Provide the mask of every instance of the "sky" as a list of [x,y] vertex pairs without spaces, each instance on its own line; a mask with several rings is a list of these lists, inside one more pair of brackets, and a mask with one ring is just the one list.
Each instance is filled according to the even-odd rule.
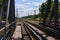
[[15,13],[17,17],[20,17],[29,15],[33,15],[34,14],[34,10],[36,10],[36,14],[40,13],[39,12],[38,8],[39,10],[39,5],[40,5],[47,0],[15,0]]

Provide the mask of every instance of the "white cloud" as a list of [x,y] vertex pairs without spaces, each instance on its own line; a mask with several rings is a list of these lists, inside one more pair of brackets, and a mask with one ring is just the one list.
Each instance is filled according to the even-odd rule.
[[26,5],[17,3],[15,6],[16,8],[20,8],[23,9],[29,6]]
[[[42,2],[25,2],[29,0],[21,0],[25,3],[22,4],[18,3],[15,4],[15,9],[16,10],[16,8],[18,8],[18,12],[19,16],[18,14],[19,17],[26,16],[28,15],[28,11],[30,15],[33,15],[34,14],[34,10],[36,10],[36,15],[39,11],[38,8],[40,7],[38,6],[42,4]],[[45,2],[45,1],[44,0],[44,2]],[[27,4],[27,5],[26,6],[26,4]],[[16,12],[16,11],[15,11],[15,12]]]
[[35,2],[31,3],[35,6],[39,6],[40,4],[41,3]]
[[31,3],[29,2],[25,3],[23,4],[31,5]]
[[32,5],[37,6],[41,5],[43,3],[39,2],[32,2]]
[[59,1],[60,1],[60,0],[59,0]]
[[[32,14],[33,16],[34,12],[35,9],[37,14],[38,12],[38,8],[30,8],[26,5],[17,3],[15,6],[15,9],[17,10],[16,8],[18,8],[18,14],[19,17],[26,16],[28,15],[28,11],[31,16]],[[16,14],[17,14],[17,13],[16,12]]]
[[26,2],[28,0],[23,0],[21,1]]
[[48,0],[42,0],[42,2],[46,2]]
[[39,11],[38,8],[30,8],[26,9],[27,11],[27,13],[28,11],[30,15],[33,15],[34,14],[34,10],[36,10],[36,15]]
[[[21,17],[22,15],[26,16],[27,12],[26,8],[28,8],[28,6],[23,4],[16,3],[15,6],[15,10],[16,14],[17,14],[16,10],[17,12],[17,8],[18,8],[18,12],[19,15],[17,16]],[[25,13],[26,13],[26,14],[25,15]]]

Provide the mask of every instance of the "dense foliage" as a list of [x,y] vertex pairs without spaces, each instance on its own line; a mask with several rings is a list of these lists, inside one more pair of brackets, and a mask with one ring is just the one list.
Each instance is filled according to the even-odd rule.
[[2,2],[2,0],[0,0],[0,5]]
[[58,7],[58,11],[59,15],[58,13],[60,19],[60,2],[57,4],[59,5]]
[[1,8],[2,0],[0,0],[0,10]]
[[[44,14],[45,10],[47,2],[44,3],[43,2],[41,6],[40,4],[39,11],[40,16],[39,17],[43,18],[45,14],[45,12]],[[58,15],[60,19],[60,2],[58,2]],[[54,4],[54,3],[55,2],[51,1],[51,6],[50,10],[51,12]],[[50,15],[49,13],[48,17],[48,19]]]

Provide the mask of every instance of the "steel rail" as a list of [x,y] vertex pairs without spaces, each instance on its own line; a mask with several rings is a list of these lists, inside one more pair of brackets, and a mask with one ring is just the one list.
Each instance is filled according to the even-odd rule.
[[30,40],[34,39],[32,38],[34,37],[30,35],[30,31],[27,29],[25,25],[24,24],[25,32],[26,30],[28,37],[29,35]]
[[41,25],[37,25],[27,22],[30,24],[34,26],[45,33],[49,36],[53,37],[57,39],[60,39],[60,31],[47,27],[42,27]]
[[38,29],[35,27],[33,27],[27,24],[28,23],[23,23],[26,25],[27,29],[30,29],[28,30],[32,31],[33,34],[36,33],[35,36],[38,35],[37,38],[40,38],[40,40],[48,40],[42,36],[41,35],[39,31],[38,33]]
[[27,27],[28,25],[25,24],[26,26],[31,32],[35,35],[36,39],[41,40],[41,38],[34,30],[29,27]]

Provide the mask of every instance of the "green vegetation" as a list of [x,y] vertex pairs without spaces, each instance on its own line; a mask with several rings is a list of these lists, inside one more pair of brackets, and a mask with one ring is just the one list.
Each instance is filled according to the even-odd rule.
[[0,6],[2,4],[2,0],[0,0]]
[[[45,12],[46,7],[47,3],[47,0],[46,2],[41,4],[39,7],[39,13],[35,15],[31,15],[23,17],[21,18],[30,18],[32,20],[36,20],[37,18],[42,19],[43,19]],[[60,19],[60,1],[58,4],[58,15]],[[52,0],[51,2],[51,6],[50,11],[52,11],[53,6],[54,2]],[[1,9],[2,0],[0,0],[0,7]],[[3,21],[5,18],[6,17],[2,17]],[[49,13],[48,17],[48,19],[50,15]],[[4,12],[6,9],[5,7]]]
[[3,0],[0,0],[0,8],[1,10],[2,1]]
[[[46,1],[45,3],[41,3],[43,4],[39,7],[39,14],[40,14],[39,18],[42,18],[42,20],[45,14],[46,3],[47,5]],[[58,16],[60,19],[60,2],[58,2]],[[50,10],[51,12],[54,4],[54,3],[55,2],[51,1],[51,6]],[[50,14],[49,12],[48,19],[50,15]]]
[[39,22],[39,21],[32,20],[28,20],[26,21],[30,22],[34,24],[37,24],[38,26]]
[[60,2],[57,4],[59,5],[58,8],[58,12],[59,14],[58,15],[60,19]]
[[43,4],[39,7],[39,11],[41,16],[39,17],[43,18],[44,16],[45,9],[46,7],[46,3],[41,3]]
[[30,18],[32,20],[36,20],[34,19],[38,18],[38,14],[34,15],[31,15],[23,17],[21,18]]
[[[0,1],[0,12],[1,14],[2,6],[2,2],[6,1],[7,4],[8,2],[8,0],[3,0],[5,1],[1,0]],[[3,15],[1,19],[4,21],[6,20],[6,17],[4,13],[4,17]],[[7,9],[6,5],[3,10],[4,11],[8,10]]]

